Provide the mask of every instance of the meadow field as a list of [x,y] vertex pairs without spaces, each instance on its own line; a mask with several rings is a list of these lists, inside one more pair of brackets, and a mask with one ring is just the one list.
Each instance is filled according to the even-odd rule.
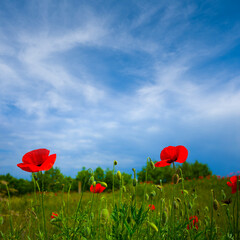
[[170,184],[162,184],[140,183],[134,182],[125,186],[122,184],[119,190],[113,192],[107,188],[97,193],[88,191],[80,193],[68,191],[38,193],[26,194],[19,197],[7,197],[1,198],[0,213],[0,230],[2,239],[106,239],[204,239],[239,239],[238,208],[239,202],[237,202],[238,192],[232,195],[232,189],[227,184],[229,178],[222,178],[215,176],[202,177],[191,180],[186,179],[179,173]]

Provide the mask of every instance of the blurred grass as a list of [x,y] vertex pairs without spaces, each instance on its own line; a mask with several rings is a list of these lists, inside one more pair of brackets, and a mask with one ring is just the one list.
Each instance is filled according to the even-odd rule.
[[[222,197],[221,190],[224,190],[227,198],[231,197],[231,189],[226,185],[227,179],[219,179],[211,177],[211,179],[206,178],[188,181],[184,180],[185,189],[189,192],[187,201],[191,202],[195,199],[192,207],[189,211],[189,216],[199,215],[200,229],[202,224],[204,224],[205,212],[205,207],[211,208],[211,189],[214,189],[214,196],[220,204],[220,208],[216,211],[214,211],[214,217],[221,236],[221,231],[225,231],[226,225],[226,209],[221,203]],[[9,214],[11,214],[13,219],[13,228],[21,234],[20,238],[25,239],[25,234],[30,231],[33,232],[38,232],[38,228],[41,222],[40,194],[37,194],[37,205],[35,204],[35,200],[34,194],[29,194],[19,197],[11,197],[11,212],[9,213],[7,205],[7,198],[0,198],[0,214],[3,218],[3,222],[0,226],[0,230],[4,233],[10,232],[9,221]],[[80,198],[80,194],[71,191],[69,198],[69,206],[67,211],[67,193],[57,192],[59,193],[45,193],[44,198],[47,227],[48,234],[52,235],[58,231],[58,229],[50,223],[52,212],[60,214],[63,209],[65,216],[73,216],[76,210],[78,202]],[[155,185],[147,184],[147,193],[150,194],[154,190],[157,194],[152,200],[151,198],[145,203],[148,205],[153,203],[157,207],[153,217],[157,217],[157,211],[159,211],[159,203],[161,198],[164,197],[166,202],[172,201],[173,187],[172,183],[163,185],[163,191],[156,188]],[[113,209],[112,202],[112,192],[107,190],[100,194],[94,194],[93,212],[96,214],[100,207],[100,200],[103,196],[107,201],[107,206],[111,215]],[[92,193],[90,192],[84,192],[82,202],[81,208],[89,210]],[[139,208],[143,201],[144,184],[137,184],[137,204]],[[181,211],[181,204],[183,204],[182,183],[175,184],[175,198],[179,198],[182,201],[179,203]],[[123,195],[123,202],[127,202],[131,201],[132,186],[127,186],[127,191]],[[115,195],[115,203],[118,203],[120,191],[117,191]],[[232,211],[233,202],[230,206],[230,214]],[[30,226],[30,218],[32,222]]]

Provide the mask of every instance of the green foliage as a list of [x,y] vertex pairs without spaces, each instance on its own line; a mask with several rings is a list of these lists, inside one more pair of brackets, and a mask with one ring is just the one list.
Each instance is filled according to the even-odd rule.
[[[177,167],[177,169],[181,168],[185,178],[191,179],[195,178],[199,178],[201,176],[205,177],[212,174],[212,173],[206,164],[199,163],[196,159],[195,163],[191,164],[192,163],[185,162]],[[171,182],[174,171],[172,166],[161,167],[153,169],[152,168],[150,164],[147,167],[148,177],[147,176],[147,181],[151,181],[155,184],[159,184],[160,178],[163,182],[164,183]],[[146,166],[144,167],[143,167],[141,171],[137,173],[139,183],[140,182],[145,182]]]

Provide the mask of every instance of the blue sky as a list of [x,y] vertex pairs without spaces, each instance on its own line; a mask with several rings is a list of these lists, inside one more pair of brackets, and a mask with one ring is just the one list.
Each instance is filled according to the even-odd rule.
[[140,170],[149,155],[153,160],[159,160],[159,154],[165,146],[185,145],[189,151],[188,162],[197,160],[208,165],[215,174],[224,175],[240,170],[240,30],[239,1],[189,1],[64,1],[60,0],[52,1],[0,1],[0,174],[10,173],[17,177],[29,178],[29,173],[24,172],[16,166],[27,151],[40,148],[46,148],[57,155],[56,165],[64,174],[74,176],[83,166],[95,168],[99,166],[105,169],[112,166],[113,160],[118,160],[118,169],[129,172],[134,167]]

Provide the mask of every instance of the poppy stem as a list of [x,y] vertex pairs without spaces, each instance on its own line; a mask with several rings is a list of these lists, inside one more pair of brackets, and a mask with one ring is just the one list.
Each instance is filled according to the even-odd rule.
[[115,205],[114,192],[114,181],[115,167],[115,162],[114,160],[113,167],[113,183],[112,187],[113,199],[113,210]]
[[44,231],[45,239],[47,239],[46,222],[45,219],[45,215],[44,200],[44,178],[43,180],[44,176],[42,171],[41,170],[42,184],[42,209],[43,223]]
[[237,235],[237,239],[239,239],[239,220],[238,222],[239,218],[239,180],[237,175],[237,191],[236,195],[237,193],[236,199],[237,197],[237,216],[236,223]]
[[143,206],[145,202],[145,196],[146,198],[145,194],[146,196],[146,191],[147,177],[147,173],[148,165],[148,161],[150,158],[149,156],[147,159],[146,171],[145,176],[144,192]]

